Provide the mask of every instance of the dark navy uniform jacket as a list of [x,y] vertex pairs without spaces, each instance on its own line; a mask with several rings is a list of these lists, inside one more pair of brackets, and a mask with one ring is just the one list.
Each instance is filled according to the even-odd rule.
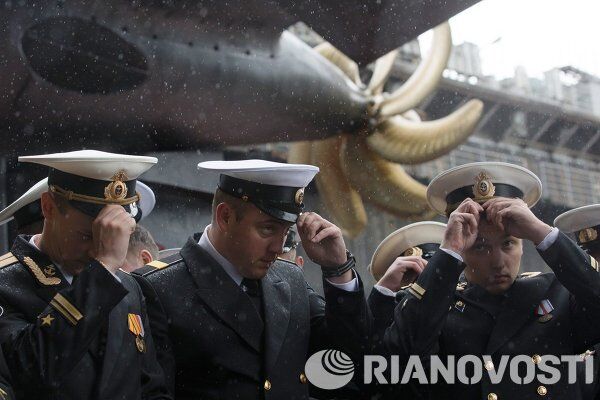
[[[171,399],[166,388],[162,371],[157,362],[141,290],[131,275],[121,271],[116,272],[120,282],[95,260],[70,284],[47,256],[30,245],[28,236],[18,236],[11,251],[1,258],[0,281],[0,304],[3,310],[0,320],[0,341],[12,379],[12,385],[18,399],[96,399],[100,400]],[[136,335],[129,330],[130,314],[140,316],[145,330],[142,351],[136,343]]]
[[13,400],[15,399],[13,391],[10,382],[12,380],[2,352],[0,350],[0,400]]
[[368,345],[370,322],[361,281],[359,291],[347,292],[324,282],[325,300],[307,285],[301,269],[295,264],[281,260],[275,262],[260,283],[263,305],[263,317],[258,313],[251,300],[216,261],[200,246],[197,235],[188,241],[174,260],[165,260],[167,264],[150,266],[135,272],[148,301],[149,315],[160,361],[178,399],[308,399],[308,384],[304,369],[307,358],[316,351],[322,349],[339,349],[351,356],[364,353]]

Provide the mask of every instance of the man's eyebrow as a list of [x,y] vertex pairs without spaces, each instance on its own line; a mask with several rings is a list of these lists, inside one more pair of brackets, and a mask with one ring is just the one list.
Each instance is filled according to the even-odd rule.
[[284,222],[272,218],[266,217],[268,218],[258,220],[257,222],[260,224],[272,224],[280,226],[286,226],[288,225]]

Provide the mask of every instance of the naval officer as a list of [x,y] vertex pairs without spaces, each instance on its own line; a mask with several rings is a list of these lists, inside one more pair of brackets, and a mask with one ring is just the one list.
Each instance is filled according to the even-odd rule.
[[[565,212],[555,218],[554,225],[563,232],[573,235],[577,243],[596,261],[600,259],[600,204],[593,204],[576,208]],[[594,357],[594,361],[595,377],[594,382],[590,383],[583,382],[582,389],[585,399],[600,399],[600,345],[597,344],[591,349],[582,354],[583,358]],[[593,261],[593,266],[597,269],[599,264]]]
[[[177,399],[308,399],[308,381],[304,369],[307,358],[317,350],[328,349],[341,350],[351,357],[367,350],[370,325],[362,282],[354,269],[355,259],[346,248],[340,229],[314,212],[304,210],[304,189],[319,170],[314,166],[276,163],[260,160],[201,162],[198,167],[205,173],[220,174],[213,202],[211,224],[188,240],[179,253],[136,271],[148,301],[150,321],[160,360]],[[278,259],[288,232],[295,223],[307,257],[323,268],[325,298],[320,297],[306,282],[301,269],[293,263]]]
[[[427,262],[438,250],[444,234],[446,225],[435,221],[421,221],[404,226],[389,234],[377,247],[372,257],[369,269],[376,282],[368,298],[368,304],[374,321],[372,337],[374,349],[374,353],[379,352],[378,348],[382,346],[385,329],[392,323],[395,306],[406,296],[408,286],[415,281],[427,264]],[[417,399],[420,394],[417,388],[407,385],[400,387],[378,386],[374,384],[364,389],[369,395],[377,395],[384,399],[391,399],[404,398]]]
[[[450,216],[442,244],[395,310],[393,324],[387,329],[384,340],[387,350],[406,359],[411,355],[419,355],[425,364],[433,354],[439,356],[446,362],[447,356],[490,355],[483,365],[482,380],[470,384],[442,382],[428,387],[428,396],[437,399],[536,399],[545,397],[557,399],[581,399],[580,385],[568,383],[568,364],[551,365],[560,373],[561,380],[551,385],[541,381],[538,375],[529,383],[513,382],[508,366],[498,382],[491,381],[491,375],[502,370],[501,357],[525,355],[537,374],[541,363],[547,364],[548,356],[577,355],[600,339],[600,277],[592,259],[564,234],[540,220],[529,210],[541,196],[541,182],[532,172],[522,167],[504,163],[489,162],[462,165],[442,173],[432,180],[426,192],[431,208]],[[524,240],[531,241],[554,273],[527,273],[519,275]]]
[[[134,228],[140,197],[136,187],[136,178],[158,162],[154,157],[133,156],[87,150],[65,153],[20,157],[19,161],[49,166],[47,189],[41,193],[41,207],[44,217],[43,233],[31,236],[21,235],[17,237],[10,252],[0,257],[0,303],[3,312],[0,316],[0,342],[10,371],[17,398],[38,399],[169,399],[162,371],[157,362],[140,288],[132,277],[119,269],[124,263],[130,235]],[[16,203],[14,210],[21,208]]]

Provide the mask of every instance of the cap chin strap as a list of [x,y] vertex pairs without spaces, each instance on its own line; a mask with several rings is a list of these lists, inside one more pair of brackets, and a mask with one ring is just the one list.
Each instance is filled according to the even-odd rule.
[[68,191],[56,185],[50,185],[50,191],[57,194],[62,196],[68,200],[78,201],[88,203],[102,205],[120,205],[122,206],[131,204],[140,200],[140,197],[138,193],[131,197],[122,199],[108,199],[84,195],[75,193],[72,191]]

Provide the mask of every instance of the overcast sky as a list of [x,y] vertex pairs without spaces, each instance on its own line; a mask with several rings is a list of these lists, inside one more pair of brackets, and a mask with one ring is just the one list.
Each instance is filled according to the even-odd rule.
[[484,73],[502,77],[513,76],[514,66],[523,65],[530,76],[541,76],[544,71],[566,65],[572,65],[583,70],[600,76],[600,0],[483,0],[477,4],[451,19],[454,45],[467,41],[480,45]]

